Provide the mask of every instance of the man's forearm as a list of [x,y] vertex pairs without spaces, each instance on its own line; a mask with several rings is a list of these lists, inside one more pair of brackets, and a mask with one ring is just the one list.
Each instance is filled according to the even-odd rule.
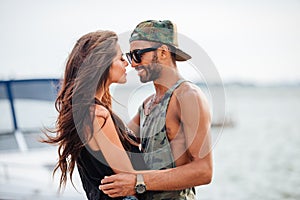
[[209,184],[212,178],[212,165],[206,161],[201,160],[197,160],[185,165],[170,169],[164,170],[157,170],[150,173],[144,173],[144,180],[148,190],[159,190],[163,191],[168,190],[179,190],[195,186]]
[[[202,160],[198,160],[185,165],[170,169],[163,170],[145,171],[135,171],[139,174],[143,174],[146,187],[148,191],[152,190],[155,191],[178,190],[189,188],[195,186],[207,184],[211,182],[212,174],[212,166],[211,162]],[[111,197],[116,197],[130,195],[134,194],[134,189],[136,182],[136,174],[127,174],[121,173],[106,177],[101,181],[102,185],[98,188]]]

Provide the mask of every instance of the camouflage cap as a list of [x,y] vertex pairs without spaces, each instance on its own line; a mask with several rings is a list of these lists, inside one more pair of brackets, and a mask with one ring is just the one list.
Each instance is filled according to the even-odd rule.
[[130,38],[129,40],[130,42],[138,40],[141,40],[157,42],[169,45],[173,47],[174,48],[174,52],[176,55],[176,60],[179,61],[185,61],[191,58],[191,56],[178,48],[177,31],[176,25],[170,21],[168,20],[159,21],[155,20],[148,20],[142,22],[138,24],[132,33]]

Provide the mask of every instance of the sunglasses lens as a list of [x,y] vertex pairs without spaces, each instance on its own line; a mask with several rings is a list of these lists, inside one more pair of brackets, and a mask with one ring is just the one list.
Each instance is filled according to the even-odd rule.
[[132,54],[132,56],[134,60],[136,63],[140,63],[141,62],[141,58],[139,53],[137,52],[139,51],[133,51]]
[[131,64],[132,62],[132,58],[131,53],[126,53],[126,57],[127,57],[129,63]]

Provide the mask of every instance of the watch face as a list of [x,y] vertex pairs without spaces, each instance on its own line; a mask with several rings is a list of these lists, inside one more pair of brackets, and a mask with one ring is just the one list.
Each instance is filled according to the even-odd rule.
[[138,184],[138,186],[137,184],[135,188],[137,193],[140,194],[144,193],[146,190],[146,186],[143,184]]

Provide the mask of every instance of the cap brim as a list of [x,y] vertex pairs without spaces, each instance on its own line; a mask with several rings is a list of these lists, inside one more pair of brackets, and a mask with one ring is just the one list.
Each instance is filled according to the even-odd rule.
[[185,61],[191,59],[191,56],[183,51],[177,48],[176,49],[176,61]]

